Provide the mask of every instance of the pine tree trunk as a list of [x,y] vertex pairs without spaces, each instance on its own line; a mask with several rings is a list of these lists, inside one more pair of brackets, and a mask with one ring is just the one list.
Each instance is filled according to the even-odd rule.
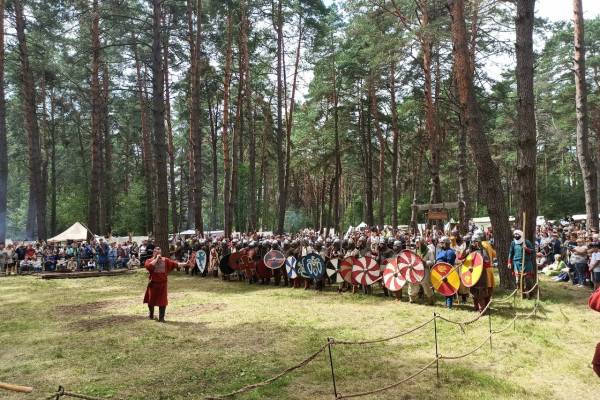
[[268,215],[269,208],[266,201],[268,190],[268,181],[266,177],[268,165],[267,158],[267,143],[269,142],[269,138],[273,136],[273,119],[271,109],[271,105],[266,103],[263,98],[261,99],[262,113],[264,123],[261,138],[261,147],[260,166],[258,190],[257,208],[258,226],[262,227],[266,224],[265,220]]
[[285,154],[283,148],[283,122],[282,118],[283,98],[282,66],[283,58],[283,23],[282,0],[278,0],[277,5],[277,20],[276,24],[277,40],[277,125],[276,140],[277,162],[277,170],[278,204],[276,234],[284,234],[284,229],[287,194],[285,190],[285,175],[284,160]]
[[[335,49],[332,54],[333,90],[334,135],[335,149],[335,169],[334,180],[335,180],[332,194],[333,196],[333,225],[337,235],[341,235],[340,207],[341,175],[342,174],[341,155],[339,132],[339,112],[338,107],[339,103],[337,79],[336,54]],[[332,35],[332,46],[334,46]]]
[[255,114],[254,108],[252,102],[252,88],[251,83],[248,41],[248,37],[250,29],[250,22],[248,14],[248,9],[243,16],[244,37],[242,41],[242,49],[243,68],[245,79],[245,88],[244,88],[246,104],[247,133],[249,140],[248,146],[249,156],[249,185],[248,190],[249,204],[247,224],[248,231],[252,232],[256,231],[257,224],[256,197],[256,149]]
[[[146,219],[145,223],[147,234],[153,231],[153,205],[154,194],[152,189],[153,185],[152,172],[152,152],[148,122],[146,111],[146,99],[144,93],[144,83],[142,79],[141,66],[136,43],[133,48],[136,70],[136,77],[138,94],[140,111],[140,124],[142,136],[142,153],[145,184],[145,206],[146,210],[145,215]],[[134,44],[137,39],[133,37]]]
[[366,177],[365,181],[366,189],[365,187],[366,197],[366,223],[371,228],[374,224],[374,208],[373,179],[373,171],[372,140],[372,117],[370,112],[365,111],[366,119],[363,115],[363,122],[366,126],[363,130],[365,134],[364,144],[366,157]]
[[29,163],[30,177],[29,181],[31,217],[34,217],[31,223],[30,227],[35,229],[35,238],[42,239],[46,239],[45,212],[46,205],[42,201],[43,197],[42,166],[40,138],[40,134],[36,110],[36,101],[35,88],[32,70],[30,65],[25,30],[25,18],[23,12],[23,6],[21,0],[15,0],[14,4],[17,36],[21,66],[22,102],[25,129],[27,133],[28,137]]
[[285,172],[285,182],[284,182],[286,197],[289,192],[290,183],[291,155],[291,136],[293,125],[293,117],[295,106],[295,98],[297,86],[297,82],[301,47],[303,35],[303,22],[301,14],[299,17],[298,35],[298,39],[295,56],[294,69],[291,93],[289,110],[286,114],[286,149]]
[[433,46],[431,37],[429,19],[429,10],[428,2],[423,0],[419,0],[419,4],[421,12],[421,29],[425,31],[419,35],[422,52],[422,67],[424,74],[424,93],[425,111],[426,129],[428,137],[427,141],[429,146],[430,159],[429,162],[431,181],[430,203],[439,203],[442,201],[440,177],[440,156],[439,133],[437,128],[436,115],[437,112],[433,97],[432,80],[432,50]]
[[196,109],[193,105],[193,97],[195,81],[195,66],[196,62],[195,53],[195,41],[193,17],[194,13],[194,7],[191,0],[186,0],[187,8],[188,40],[190,56],[189,79],[189,91],[188,102],[189,114],[188,147],[187,151],[188,159],[188,173],[186,182],[188,195],[187,200],[188,204],[186,216],[187,222],[186,228],[190,228],[195,225],[195,212],[196,208],[195,195],[195,187],[193,181],[195,166],[195,160],[194,156],[195,148],[195,135],[196,130],[195,125],[197,122],[196,114]]
[[576,134],[577,140],[577,155],[582,174],[584,187],[586,211],[587,216],[586,227],[588,231],[592,229],[598,230],[599,226],[598,207],[598,190],[596,183],[595,169],[593,163],[589,147],[589,131],[586,76],[584,30],[584,25],[582,4],[582,0],[574,0],[574,45],[575,49],[574,60],[575,83],[576,89],[576,108],[577,130]]
[[109,98],[109,83],[110,83],[107,63],[103,63],[102,85],[103,86],[101,99],[102,105],[102,124],[103,146],[104,151],[103,156],[102,181],[102,199],[101,206],[103,218],[103,224],[100,231],[110,237],[111,230],[112,196],[112,147],[110,135],[110,119],[108,106]]
[[[179,232],[179,226],[177,208],[176,186],[175,179],[175,156],[173,142],[173,137],[171,113],[169,69],[169,34],[165,34],[164,37],[163,53],[165,81],[165,111],[167,135],[167,142],[169,161],[169,187],[170,201],[171,223],[173,233]],[[167,24],[163,15],[163,25]]]
[[236,111],[232,143],[232,158],[231,181],[231,192],[230,196],[231,200],[228,205],[232,226],[237,230],[241,230],[242,227],[238,212],[240,204],[238,193],[239,179],[238,174],[242,149],[241,139],[244,129],[245,80],[244,57],[244,42],[247,41],[246,31],[245,14],[247,11],[243,2],[241,8],[239,36],[238,39],[238,86],[236,104]]
[[371,72],[369,82],[369,93],[371,109],[371,114],[375,128],[380,148],[378,178],[378,206],[377,223],[383,230],[385,214],[384,188],[385,162],[385,143],[382,131],[379,122],[379,118],[375,86],[374,81],[373,74]]
[[218,165],[217,152],[218,140],[217,136],[218,122],[218,100],[214,112],[210,97],[209,95],[208,100],[208,105],[211,140],[211,163],[212,185],[211,217],[211,229],[213,230],[217,229],[217,214],[218,192]]
[[91,40],[92,57],[91,62],[91,84],[90,89],[91,111],[91,163],[90,186],[88,202],[88,228],[95,234],[100,234],[100,213],[101,187],[102,151],[101,147],[100,88],[99,74],[100,62],[99,14],[98,7],[98,1],[94,0],[92,11]]
[[395,62],[391,61],[389,69],[389,85],[390,95],[391,119],[393,135],[392,144],[392,169],[391,173],[392,179],[392,226],[395,231],[398,227],[398,216],[397,209],[399,200],[398,185],[398,170],[399,134],[398,119],[396,99],[395,72]]
[[56,157],[56,130],[55,113],[56,99],[52,90],[50,100],[50,171],[51,175],[50,186],[50,235],[57,235],[57,192],[56,188],[57,184]]
[[224,179],[224,231],[226,237],[230,237],[232,232],[232,225],[231,216],[229,212],[230,207],[229,204],[231,200],[231,187],[230,164],[229,141],[228,135],[229,125],[229,96],[231,77],[232,47],[232,18],[230,13],[227,17],[227,38],[224,77],[223,102],[223,131],[222,135],[223,147]]
[[459,200],[463,202],[463,204],[459,209],[460,214],[459,219],[459,230],[462,235],[466,234],[468,229],[468,222],[471,217],[471,208],[468,184],[468,176],[467,153],[468,152],[466,140],[466,129],[461,117],[459,116],[460,125],[458,128],[458,172],[459,194]]
[[537,152],[536,125],[534,103],[534,87],[533,29],[534,19],[535,0],[517,0],[516,34],[516,74],[518,99],[517,112],[518,146],[517,151],[518,163],[516,172],[517,176],[519,211],[518,215],[521,219],[525,214],[525,238],[534,243],[536,231],[537,203],[536,190],[537,185],[536,178],[536,160]]
[[154,168],[156,176],[156,210],[154,220],[154,237],[156,245],[164,249],[164,255],[168,257],[168,195],[165,128],[164,122],[165,118],[164,87],[164,77],[162,53],[161,26],[161,10],[162,0],[153,0],[152,72],[153,93],[152,97],[153,111],[153,121]]
[[4,244],[6,238],[7,220],[7,195],[8,173],[7,131],[6,122],[6,105],[4,85],[5,84],[4,75],[5,54],[4,47],[4,16],[5,4],[4,0],[0,0],[0,244]]
[[369,227],[374,226],[373,209],[373,184],[371,138],[370,115],[368,105],[365,111],[362,97],[363,93],[362,83],[358,90],[358,126],[359,133],[361,141],[361,155],[364,173],[364,208],[363,217]]
[[200,110],[201,81],[202,63],[201,51],[202,45],[202,0],[197,0],[196,15],[196,26],[191,77],[192,81],[192,86],[190,120],[191,135],[193,139],[193,157],[194,163],[193,182],[195,213],[194,211],[195,223],[195,229],[203,235],[203,217],[202,212],[203,190],[202,151],[202,130],[200,124],[201,119]]
[[507,267],[507,250],[510,244],[511,236],[504,194],[498,169],[492,158],[483,128],[481,113],[475,94],[472,71],[470,67],[468,43],[464,13],[464,0],[449,0],[448,3],[452,19],[452,30],[454,69],[460,106],[465,116],[465,121],[471,153],[477,155],[474,160],[482,186],[482,192],[489,214],[494,232],[494,244],[497,250],[500,276],[500,284],[503,288],[510,289],[515,286],[511,271]]

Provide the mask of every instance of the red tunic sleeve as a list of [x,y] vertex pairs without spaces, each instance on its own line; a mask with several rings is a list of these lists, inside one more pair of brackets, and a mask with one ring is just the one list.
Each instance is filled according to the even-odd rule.
[[165,264],[166,272],[169,273],[174,269],[178,267],[179,265],[178,263],[168,258],[164,257],[163,256],[163,260]]
[[152,273],[154,268],[154,265],[151,264],[153,260],[153,258],[152,258],[145,261],[144,266],[148,271]]

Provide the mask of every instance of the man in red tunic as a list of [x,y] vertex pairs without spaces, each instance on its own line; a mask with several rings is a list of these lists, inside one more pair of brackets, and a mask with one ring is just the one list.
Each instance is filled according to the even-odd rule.
[[187,265],[184,263],[178,263],[166,257],[162,257],[160,247],[154,247],[153,256],[144,262],[144,267],[150,272],[149,281],[144,298],[144,303],[148,304],[149,314],[149,319],[154,319],[154,310],[155,306],[159,306],[159,317],[158,322],[165,322],[165,311],[168,304],[167,288],[168,275],[173,269]]

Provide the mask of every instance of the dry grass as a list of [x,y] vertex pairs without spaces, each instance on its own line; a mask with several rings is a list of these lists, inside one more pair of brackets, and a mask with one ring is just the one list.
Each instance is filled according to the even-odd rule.
[[[48,395],[60,384],[72,391],[103,397],[113,396],[125,399],[197,399],[206,395],[224,393],[266,378],[299,361],[323,344],[328,336],[344,339],[376,338],[394,334],[430,318],[434,310],[454,319],[467,319],[473,315],[466,307],[447,312],[438,298],[437,307],[400,303],[379,297],[261,286],[174,274],[170,280],[170,303],[167,313],[168,324],[160,324],[146,319],[146,310],[141,302],[146,283],[145,273],[141,271],[130,276],[46,281],[32,277],[0,278],[0,381],[33,386],[37,390],[29,395],[0,392],[0,399],[38,399]],[[493,339],[493,352],[486,346],[466,359],[440,362],[440,385],[436,384],[435,368],[430,369],[413,381],[368,399],[595,399],[600,391],[600,381],[593,373],[590,362],[600,331],[600,315],[587,309],[589,290],[573,288],[569,285],[543,282],[543,300],[538,318],[517,323],[516,330],[511,329]],[[333,348],[338,387],[343,394],[388,385],[411,374],[434,357],[433,324],[413,334],[390,342],[367,346]],[[242,396],[247,399],[333,399],[328,357],[323,353],[314,362],[267,387]],[[455,326],[439,321],[440,352],[447,355],[460,354],[481,342],[488,332],[488,321],[486,317],[463,332]],[[512,318],[513,311],[509,305],[498,305],[492,315],[492,325],[497,329]],[[527,312],[534,303],[525,301],[517,304],[518,311]]]

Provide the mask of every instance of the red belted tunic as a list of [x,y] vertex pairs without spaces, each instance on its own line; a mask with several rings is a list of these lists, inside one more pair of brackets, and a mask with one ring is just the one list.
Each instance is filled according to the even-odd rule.
[[149,272],[149,282],[145,294],[143,302],[148,304],[150,306],[164,307],[168,305],[167,286],[168,274],[174,269],[178,267],[178,263],[165,257],[161,257],[156,263],[153,263],[153,258],[146,260],[144,266]]

